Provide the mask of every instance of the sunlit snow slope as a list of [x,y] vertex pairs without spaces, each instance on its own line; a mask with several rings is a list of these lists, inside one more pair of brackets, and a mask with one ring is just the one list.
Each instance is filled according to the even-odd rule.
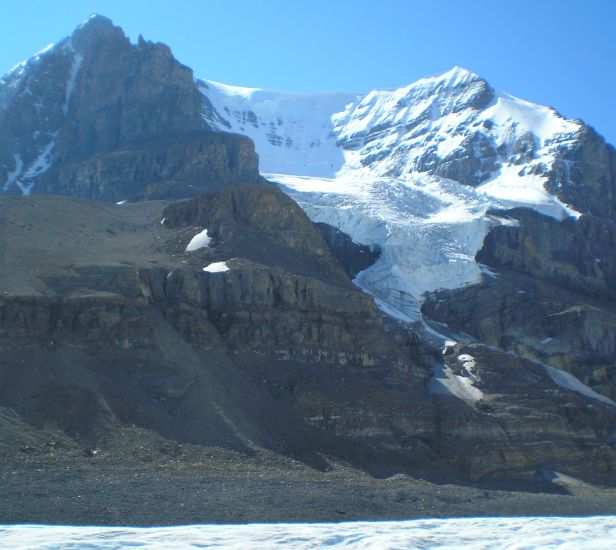
[[374,295],[383,310],[404,321],[417,320],[423,293],[440,288],[454,288],[480,281],[483,271],[474,259],[491,224],[516,222],[486,214],[488,209],[527,206],[556,219],[579,214],[543,187],[558,151],[573,142],[583,127],[580,122],[567,120],[552,109],[536,105],[493,90],[482,78],[464,69],[456,68],[442,75],[424,79],[394,91],[373,91],[364,95],[340,93],[299,94],[233,87],[203,80],[199,86],[205,97],[205,118],[214,129],[246,134],[255,141],[263,174],[280,184],[314,220],[337,226],[359,243],[382,247],[382,256],[373,266],[358,275],[355,282],[366,291]]

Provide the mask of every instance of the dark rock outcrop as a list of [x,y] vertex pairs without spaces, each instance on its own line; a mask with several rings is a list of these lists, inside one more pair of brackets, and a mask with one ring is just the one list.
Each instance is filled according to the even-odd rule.
[[448,324],[453,329],[464,332],[479,341],[514,353],[520,357],[535,360],[571,373],[595,391],[616,401],[616,308],[611,304],[602,302],[520,273],[500,269],[496,278],[487,278],[480,284],[453,291],[439,291],[429,296],[422,309],[429,319]]
[[444,363],[456,374],[469,377],[464,365],[472,357],[472,373],[476,385],[484,393],[481,400],[462,410],[450,399],[440,409],[437,423],[439,427],[438,452],[456,461],[472,478],[492,477],[504,468],[511,476],[521,476],[539,459],[543,468],[559,471],[569,471],[571,475],[593,481],[613,479],[616,464],[614,448],[605,442],[610,442],[615,410],[599,402],[589,403],[585,397],[553,385],[543,366],[498,349],[479,344],[459,344],[446,350]]
[[558,221],[529,209],[521,208],[507,211],[503,215],[519,220],[519,226],[503,225],[493,227],[486,237],[482,248],[477,255],[477,261],[493,267],[501,267],[529,274],[538,278],[593,297],[609,300],[616,300],[616,223],[611,219],[586,214],[577,219],[570,217]]
[[316,226],[323,236],[334,256],[347,273],[349,277],[353,278],[361,271],[365,270],[376,262],[381,254],[380,249],[367,246],[356,243],[345,233],[335,227],[325,223],[315,223]]
[[609,144],[591,127],[583,125],[572,142],[564,143],[558,146],[558,152],[552,167],[547,173],[548,181],[546,188],[566,203],[572,205],[581,212],[588,213],[598,217],[614,219],[616,211],[616,151],[613,146]]
[[616,309],[615,264],[616,227],[611,219],[585,214],[578,219],[569,218],[559,221],[528,209],[516,209],[493,213],[515,219],[520,223],[492,227],[476,258],[496,271],[496,278],[486,277],[481,284],[451,291],[439,291],[428,297],[423,307],[424,313],[430,318],[468,334],[480,341],[515,353],[521,357],[537,360],[571,373],[599,393],[614,399],[616,395]]
[[252,141],[242,136],[213,132],[203,119],[203,100],[189,68],[178,63],[166,45],[142,40],[133,46],[121,30],[104,17],[94,16],[76,29],[71,36],[4,77],[0,86],[0,183],[6,192],[29,192],[78,196],[114,201],[139,198],[184,197],[231,182],[258,181],[258,160]]

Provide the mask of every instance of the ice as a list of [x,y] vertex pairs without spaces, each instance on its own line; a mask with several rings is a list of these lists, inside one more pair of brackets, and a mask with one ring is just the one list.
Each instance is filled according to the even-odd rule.
[[609,405],[616,407],[616,402],[603,395],[599,394],[583,383],[575,376],[565,371],[545,365],[543,365],[547,373],[551,378],[555,384],[563,388],[580,394],[592,399],[597,400]]
[[31,550],[81,548],[109,549],[139,547],[154,549],[220,548],[242,550],[249,548],[291,548],[299,550],[314,548],[357,548],[383,550],[406,548],[427,548],[476,550],[491,548],[514,548],[575,549],[612,550],[616,536],[616,516],[597,516],[593,517],[511,517],[427,519],[399,521],[320,523],[220,525],[191,525],[167,527],[91,527],[28,525],[0,526],[0,546],[17,550]]
[[203,271],[206,272],[213,273],[217,273],[229,271],[229,267],[226,264],[226,262],[214,262],[203,268]]
[[186,252],[192,252],[204,248],[208,247],[211,242],[211,239],[208,235],[207,229],[204,229],[194,236],[191,240],[186,247]]
[[356,276],[355,283],[361,288],[374,296],[383,311],[401,320],[419,320],[423,294],[440,288],[456,288],[481,281],[481,269],[474,259],[492,222],[484,213],[493,203],[483,200],[472,188],[450,181],[439,181],[428,178],[424,181],[407,181],[383,178],[373,179],[342,177],[331,179],[285,176],[268,174],[269,178],[282,184],[284,190],[296,200],[313,221],[327,223],[340,229],[351,236],[356,243],[381,247],[382,253],[376,263]]

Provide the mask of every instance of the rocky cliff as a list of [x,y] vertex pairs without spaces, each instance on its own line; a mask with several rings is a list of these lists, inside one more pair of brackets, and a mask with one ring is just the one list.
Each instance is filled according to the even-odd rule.
[[112,201],[149,197],[182,197],[232,182],[258,180],[258,160],[251,141],[242,136],[212,132],[202,118],[203,100],[193,79],[192,71],[178,62],[166,45],[142,40],[133,46],[120,28],[103,16],[93,16],[78,28],[71,36],[13,69],[0,81],[0,184],[6,193],[43,193],[89,197]]
[[611,484],[615,458],[610,432],[616,413],[612,405],[560,386],[543,367],[481,345],[450,348],[445,356],[423,343],[421,334],[382,315],[371,298],[356,288],[331,253],[322,235],[290,199],[272,186],[256,183],[225,188],[191,200],[172,204],[147,202],[119,205],[56,197],[6,197],[0,201],[2,247],[0,313],[2,440],[5,463],[78,453],[101,465],[154,464],[169,459],[185,461],[216,446],[246,454],[261,448],[297,458],[322,469],[339,460],[380,476],[401,472],[451,480],[534,479],[538,468],[561,471],[589,480]]

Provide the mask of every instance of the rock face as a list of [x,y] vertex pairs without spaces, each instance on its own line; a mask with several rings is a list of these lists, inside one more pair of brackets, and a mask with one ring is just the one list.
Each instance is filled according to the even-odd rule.
[[605,303],[519,273],[500,269],[496,278],[487,278],[481,284],[454,291],[440,291],[430,296],[424,305],[425,314],[431,319],[446,323],[452,328],[465,332],[477,340],[515,353],[519,356],[560,368],[573,374],[592,389],[614,400],[616,396],[615,385],[616,378],[615,357],[616,308],[610,303]]
[[[616,416],[613,406],[556,385],[544,368],[481,345],[452,347],[442,359],[423,343],[420,333],[381,315],[371,298],[357,289],[330,252],[325,240],[296,204],[273,186],[258,183],[229,187],[180,203],[140,202],[120,206],[63,197],[6,197],[0,201],[0,282],[0,400],[0,435],[8,452],[49,453],[49,439],[73,449],[98,449],[123,465],[135,462],[132,447],[120,443],[127,432],[156,457],[172,451],[182,461],[181,446],[218,447],[244,452],[263,447],[324,468],[330,460],[341,460],[379,476],[402,472],[442,479],[533,479],[539,466],[603,483],[612,483],[615,454],[608,435]],[[433,389],[444,375],[476,390],[472,399]],[[28,445],[7,443],[20,425],[28,426]],[[187,245],[207,229],[208,245],[188,252]],[[473,368],[467,370],[465,356],[472,356]]]
[[554,164],[548,174],[549,180],[547,186],[550,191],[556,194],[565,202],[576,206],[580,212],[585,212],[603,218],[613,218],[616,211],[616,150],[589,126],[583,126],[576,139],[571,143],[560,145]]
[[616,299],[616,225],[611,218],[601,218],[588,214],[577,219],[569,217],[560,222],[527,209],[516,209],[505,212],[508,217],[516,219],[519,223],[515,226],[503,225],[492,228],[477,256],[478,261],[489,266],[506,268],[526,273],[555,284],[597,298],[612,301]]
[[334,256],[345,270],[349,277],[353,278],[360,272],[366,269],[375,263],[381,255],[381,250],[377,247],[370,247],[356,243],[346,234],[333,226],[323,223],[317,223],[315,224],[322,234]]
[[[541,461],[550,470],[566,470],[590,480],[614,479],[614,448],[609,444],[614,408],[604,406],[597,401],[583,405],[584,397],[554,386],[552,381],[545,377],[545,368],[539,364],[520,359],[512,354],[480,344],[459,345],[447,349],[444,362],[451,371],[464,377],[471,376],[483,393],[483,397],[472,406],[462,411],[447,408],[451,403],[444,404],[438,420],[446,419],[441,427],[442,435],[440,443],[449,453],[450,457],[458,457],[466,471],[478,476],[492,474],[504,468],[522,471],[537,458],[533,447],[541,448]],[[582,464],[587,456],[593,464],[592,468]]]
[[486,277],[480,284],[453,291],[439,291],[428,298],[423,308],[428,317],[462,331],[481,341],[564,370],[573,374],[596,391],[613,399],[616,395],[616,372],[614,266],[615,227],[612,219],[586,214],[579,219],[569,218],[559,222],[527,209],[517,209],[498,213],[518,223],[494,227],[487,236],[476,260],[495,270],[494,278]]
[[251,140],[240,136],[212,132],[202,118],[203,100],[193,79],[192,71],[178,62],[166,45],[147,42],[141,38],[133,46],[121,30],[104,17],[94,15],[68,38],[13,70],[0,83],[0,183],[8,193],[30,192],[79,196],[114,201],[146,197],[182,197],[231,182],[258,180],[258,160]]

